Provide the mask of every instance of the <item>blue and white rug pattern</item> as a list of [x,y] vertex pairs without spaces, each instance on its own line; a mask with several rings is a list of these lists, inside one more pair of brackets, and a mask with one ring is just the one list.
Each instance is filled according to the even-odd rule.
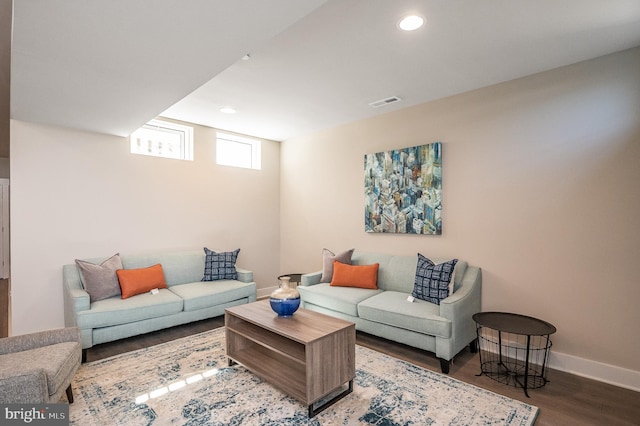
[[368,425],[391,426],[426,425],[533,425],[538,412],[538,408],[428,370],[360,346],[356,346],[356,375],[353,392],[312,419],[307,418],[307,407],[273,387],[238,365],[228,368],[225,354],[224,327],[148,348],[81,365],[73,383],[75,401],[70,407],[70,420],[73,425],[295,425]]

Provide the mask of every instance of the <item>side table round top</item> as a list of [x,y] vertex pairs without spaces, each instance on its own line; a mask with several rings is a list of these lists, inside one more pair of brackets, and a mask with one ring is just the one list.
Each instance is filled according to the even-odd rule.
[[556,332],[556,327],[545,321],[532,317],[513,313],[501,312],[481,312],[473,315],[472,317],[475,322],[482,326],[501,331],[515,334],[537,336],[549,335]]

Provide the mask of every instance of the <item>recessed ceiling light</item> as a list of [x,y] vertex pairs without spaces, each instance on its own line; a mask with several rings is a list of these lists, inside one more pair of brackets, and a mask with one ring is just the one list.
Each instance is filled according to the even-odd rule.
[[225,107],[220,108],[220,112],[227,114],[233,114],[237,113],[237,110],[234,108],[229,106],[225,106]]
[[398,24],[400,29],[407,31],[411,31],[415,30],[419,28],[423,25],[425,20],[423,17],[416,15],[410,15],[402,19]]

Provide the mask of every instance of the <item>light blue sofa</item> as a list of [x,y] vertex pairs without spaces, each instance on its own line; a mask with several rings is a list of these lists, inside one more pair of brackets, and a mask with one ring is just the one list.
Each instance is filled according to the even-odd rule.
[[[368,289],[348,287],[333,287],[328,283],[320,283],[322,271],[302,275],[299,289],[302,307],[354,322],[357,330],[432,352],[439,358],[442,372],[448,374],[452,358],[468,344],[472,352],[477,352],[476,328],[471,316],[481,309],[481,269],[461,260],[457,263],[454,281],[454,293],[442,301],[440,305],[416,299],[411,303],[407,299],[413,291],[418,256],[398,256],[376,253],[355,252],[352,257],[352,265],[366,265],[379,263],[377,289]],[[450,259],[430,259],[437,264]]]
[[[206,254],[201,250],[185,252],[129,256],[120,255],[124,269],[131,269],[148,267],[160,263],[162,266],[168,288],[159,290],[158,294],[144,293],[125,299],[114,297],[90,303],[89,295],[83,288],[76,264],[63,265],[63,279],[65,326],[70,327],[78,327],[81,331],[83,359],[86,359],[86,349],[95,345],[199,320],[223,315],[225,308],[256,301],[256,284],[253,280],[253,272],[236,267],[239,279],[202,282]],[[84,259],[92,263],[101,264],[106,258]]]

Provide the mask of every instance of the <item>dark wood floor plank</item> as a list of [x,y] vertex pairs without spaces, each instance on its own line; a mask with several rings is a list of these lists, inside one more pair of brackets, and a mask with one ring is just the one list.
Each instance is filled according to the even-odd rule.
[[[472,354],[467,348],[457,356],[451,366],[450,376],[460,380],[508,397],[522,401],[541,408],[535,426],[582,425],[592,425],[596,426],[609,425],[631,426],[640,424],[640,393],[560,371],[549,370],[549,382],[543,388],[529,390],[530,398],[526,397],[522,389],[499,383],[485,376],[477,376],[480,370],[478,353]],[[150,346],[224,326],[223,316],[201,321],[93,347],[87,351],[87,362]],[[440,373],[440,364],[437,358],[431,353],[366,334],[357,332],[357,343],[364,346]]]

